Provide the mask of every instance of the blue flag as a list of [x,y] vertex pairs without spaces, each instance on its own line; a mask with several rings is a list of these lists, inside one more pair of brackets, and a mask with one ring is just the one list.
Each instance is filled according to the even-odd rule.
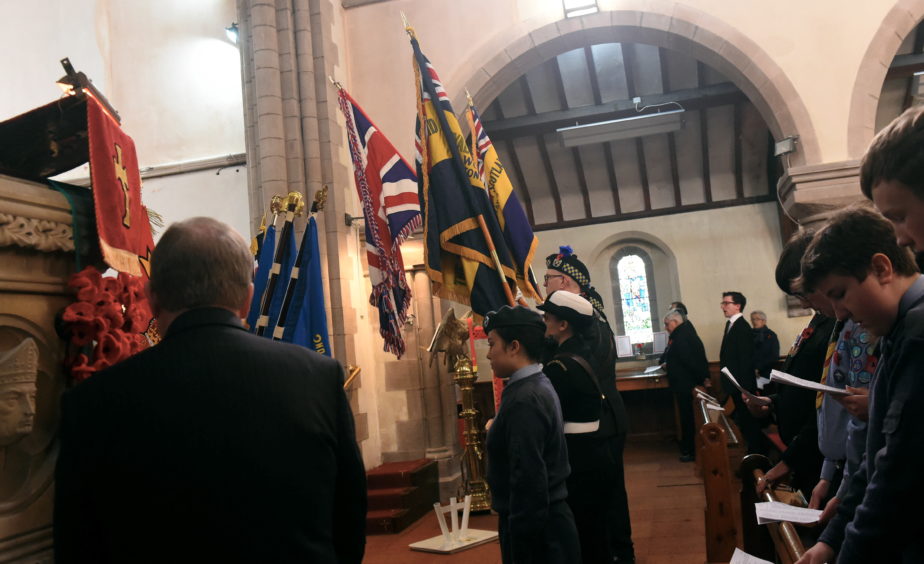
[[253,333],[260,311],[263,295],[265,291],[270,271],[273,263],[275,244],[275,227],[271,224],[267,228],[262,240],[258,254],[258,266],[253,280],[254,288],[254,292],[250,308],[246,319],[249,330]]
[[286,282],[289,280],[296,256],[297,250],[295,239],[294,229],[289,228],[287,237],[278,243],[283,246],[283,252],[282,259],[279,261],[280,265],[279,277],[273,292],[272,299],[268,313],[268,321],[266,329],[262,336],[272,339],[273,331],[278,322],[279,316],[285,296],[287,286]]
[[302,244],[304,251],[299,277],[295,287],[288,317],[292,322],[285,325],[282,340],[304,346],[326,356],[331,356],[328,332],[318,239],[317,223],[312,216],[307,226]]

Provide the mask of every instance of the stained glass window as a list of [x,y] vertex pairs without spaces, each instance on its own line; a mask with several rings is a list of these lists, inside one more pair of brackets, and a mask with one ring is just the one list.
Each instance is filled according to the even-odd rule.
[[645,264],[641,257],[633,253],[618,260],[617,269],[625,334],[629,336],[633,344],[653,342],[652,322],[649,290]]

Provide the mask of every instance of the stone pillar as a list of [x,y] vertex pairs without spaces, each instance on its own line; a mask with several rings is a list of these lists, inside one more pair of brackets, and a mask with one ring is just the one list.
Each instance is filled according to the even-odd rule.
[[[249,185],[252,225],[255,231],[273,195],[299,191],[309,204],[324,185],[329,187],[327,206],[317,218],[322,239],[321,250],[333,356],[346,365],[355,363],[356,312],[351,303],[350,290],[354,283],[350,259],[340,255],[347,246],[350,229],[342,221],[353,186],[350,165],[341,160],[345,154],[345,137],[337,121],[338,111],[336,93],[326,79],[337,66],[342,66],[342,56],[332,36],[339,4],[331,0],[237,0],[240,27],[246,144],[250,175]],[[367,428],[365,415],[354,393],[363,383],[360,375],[352,384],[351,401],[359,428]],[[296,223],[298,232],[303,231],[304,220]]]
[[33,339],[38,348],[35,407],[31,430],[26,435],[0,446],[0,561],[52,562],[52,513],[54,493],[53,474],[57,451],[56,435],[59,417],[59,400],[65,385],[65,378],[61,368],[65,346],[54,330],[55,315],[73,300],[65,284],[75,268],[74,246],[70,208],[64,197],[41,184],[0,176],[0,356],[26,339]]
[[407,404],[408,419],[396,422],[397,449],[382,454],[385,462],[425,457],[439,462],[440,478],[440,494],[443,501],[457,494],[461,478],[457,424],[455,385],[441,358],[430,362],[430,354],[426,350],[448,304],[430,293],[430,281],[421,265],[408,272],[414,298],[414,325],[406,331],[407,358],[386,363],[386,391],[404,391]]
[[823,221],[833,212],[863,198],[859,185],[859,161],[846,161],[841,162],[799,166],[789,168],[780,179],[778,183],[778,194],[784,210],[801,225],[810,226]]

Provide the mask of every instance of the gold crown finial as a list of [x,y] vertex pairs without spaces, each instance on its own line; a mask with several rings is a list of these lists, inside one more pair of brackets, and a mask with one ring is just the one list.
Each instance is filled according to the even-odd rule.
[[4,353],[0,359],[0,384],[27,383],[35,382],[38,368],[38,347],[33,339],[27,338],[21,342],[15,347]]

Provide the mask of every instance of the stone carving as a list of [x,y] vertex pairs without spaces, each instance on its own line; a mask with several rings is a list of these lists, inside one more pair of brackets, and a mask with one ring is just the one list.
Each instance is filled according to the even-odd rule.
[[6,213],[0,213],[0,246],[16,245],[23,247],[32,247],[44,252],[64,251],[69,252],[74,252],[73,230],[71,226],[66,224],[48,220],[24,217]]
[[33,339],[27,338],[0,358],[0,448],[5,448],[17,442],[32,432],[35,414],[36,384],[38,369],[38,347]]
[[430,354],[430,367],[440,352],[445,353],[444,359],[450,370],[454,370],[459,359],[468,358],[467,344],[468,338],[467,315],[461,319],[456,318],[454,310],[450,308],[446,313],[435,331],[431,342],[427,350]]

